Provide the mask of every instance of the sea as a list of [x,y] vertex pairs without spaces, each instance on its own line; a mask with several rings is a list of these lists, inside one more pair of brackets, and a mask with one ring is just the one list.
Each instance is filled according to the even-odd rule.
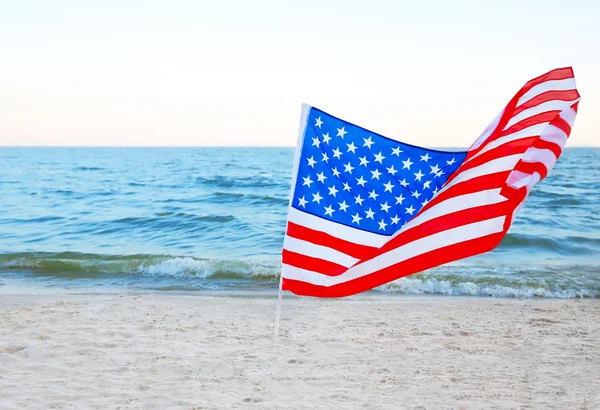
[[[39,294],[47,292],[185,292],[189,293],[232,292],[276,292],[279,283],[280,259],[285,228],[294,153],[294,148],[0,148],[0,294],[20,293]],[[537,185],[501,245],[491,252],[425,271],[379,287],[367,293],[395,296],[421,295],[523,298],[600,298],[600,148],[567,148],[549,177]]]

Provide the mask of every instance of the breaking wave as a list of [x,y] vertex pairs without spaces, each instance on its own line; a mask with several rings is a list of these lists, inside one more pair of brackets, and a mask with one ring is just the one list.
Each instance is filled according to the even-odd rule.
[[[237,289],[269,288],[275,290],[279,280],[280,260],[234,260],[203,258],[184,256],[139,254],[133,255],[107,255],[65,252],[61,253],[21,253],[0,255],[0,286],[3,276],[13,273],[22,275],[27,274],[54,280],[68,280],[72,283],[78,280],[94,280],[107,281],[135,288],[164,290]],[[405,295],[441,295],[486,296],[520,298],[538,297],[543,298],[600,298],[600,266],[590,265],[571,265],[518,267],[512,266],[448,265],[404,278],[376,288],[375,292]]]
[[221,260],[183,256],[157,255],[103,255],[68,252],[62,253],[25,253],[0,255],[0,271],[29,271],[38,275],[42,275],[74,279],[96,277],[100,278],[108,275],[119,276],[128,276],[132,275],[143,278],[198,279],[239,279],[277,281],[279,273],[279,263],[264,261]]

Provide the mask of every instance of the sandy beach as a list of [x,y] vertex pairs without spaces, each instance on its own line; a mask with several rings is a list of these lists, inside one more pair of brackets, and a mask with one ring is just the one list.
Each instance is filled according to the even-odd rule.
[[72,409],[126,409],[299,408],[409,408],[432,409],[527,408],[594,409],[600,408],[600,302],[596,300],[531,300],[437,297],[358,297],[335,301],[284,297],[279,343],[272,342],[275,300],[272,296],[201,296],[166,294],[112,295],[78,295],[59,294],[39,296],[16,295],[0,296],[0,409],[43,408]]

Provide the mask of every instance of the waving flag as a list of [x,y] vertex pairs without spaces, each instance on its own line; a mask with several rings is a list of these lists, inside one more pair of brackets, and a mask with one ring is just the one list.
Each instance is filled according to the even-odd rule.
[[282,261],[282,289],[301,295],[321,297],[340,297],[355,294],[420,271],[491,250],[499,244],[534,185],[547,176],[561,153],[574,123],[579,99],[572,68],[554,70],[528,82],[467,151],[443,151],[421,148],[384,137],[309,106],[303,107]]

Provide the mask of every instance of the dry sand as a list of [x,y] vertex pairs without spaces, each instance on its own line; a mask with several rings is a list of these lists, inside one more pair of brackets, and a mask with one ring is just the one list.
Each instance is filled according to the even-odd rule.
[[163,294],[125,295],[58,295],[50,296],[0,296],[0,408],[138,409],[203,408],[415,408],[438,409],[517,408],[600,409],[600,300],[522,300],[437,297],[364,297],[335,300],[284,298],[279,344],[273,347],[272,338],[275,301],[272,297],[218,297]]

